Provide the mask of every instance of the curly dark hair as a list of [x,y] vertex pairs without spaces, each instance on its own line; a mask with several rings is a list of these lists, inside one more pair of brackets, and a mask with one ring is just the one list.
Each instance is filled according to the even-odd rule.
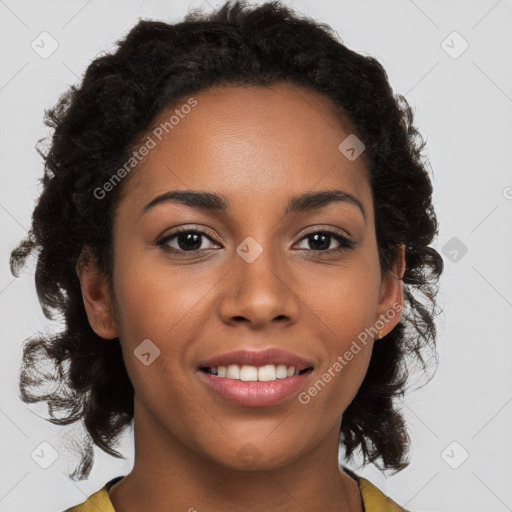
[[[171,24],[153,20],[139,20],[124,38],[117,41],[115,52],[102,54],[90,63],[79,87],[71,86],[51,109],[45,109],[44,123],[54,130],[49,148],[41,152],[39,139],[36,149],[45,161],[42,191],[33,212],[30,232],[10,254],[11,272],[17,277],[34,248],[38,250],[35,284],[42,311],[49,320],[63,314],[65,329],[60,333],[26,339],[19,379],[20,398],[26,403],[47,402],[50,422],[64,426],[81,420],[89,439],[71,479],[87,479],[94,460],[93,443],[114,457],[125,458],[115,448],[124,429],[132,423],[134,390],[126,370],[118,337],[108,343],[95,333],[88,322],[76,268],[92,257],[112,285],[113,256],[112,239],[113,216],[126,180],[119,184],[103,201],[93,194],[125,163],[159,114],[185,97],[215,85],[264,86],[285,82],[305,87],[331,100],[333,109],[365,144],[363,156],[373,195],[379,260],[382,272],[392,271],[400,243],[405,245],[406,268],[402,277],[405,299],[402,319],[373,349],[368,371],[357,394],[344,413],[339,436],[349,461],[360,447],[366,464],[382,459],[385,469],[403,470],[409,463],[407,457],[410,443],[406,423],[395,402],[409,387],[410,369],[419,361],[425,374],[432,359],[424,357],[426,348],[438,360],[436,349],[437,281],[443,270],[442,256],[429,245],[439,230],[431,199],[433,191],[423,150],[425,141],[413,124],[413,113],[404,96],[393,93],[383,66],[374,58],[348,49],[329,26],[293,12],[279,1],[248,7],[244,2],[228,2],[210,14],[191,10],[181,23]],[[50,375],[41,368],[50,361],[56,370]],[[42,390],[47,383],[54,384],[51,393]],[[56,418],[54,411],[63,411],[66,415]]]

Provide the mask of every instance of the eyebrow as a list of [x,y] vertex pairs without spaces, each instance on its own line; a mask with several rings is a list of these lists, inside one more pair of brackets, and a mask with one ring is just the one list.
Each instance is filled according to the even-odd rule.
[[[167,202],[179,203],[188,206],[208,211],[228,212],[230,205],[226,197],[221,194],[199,191],[184,191],[172,190],[157,196],[144,206],[141,215],[158,205]],[[325,190],[321,191],[309,192],[291,198],[284,211],[284,215],[294,212],[302,212],[321,208],[335,202],[344,202],[355,205],[361,212],[366,224],[366,213],[362,204],[356,197],[349,193],[341,190]]]

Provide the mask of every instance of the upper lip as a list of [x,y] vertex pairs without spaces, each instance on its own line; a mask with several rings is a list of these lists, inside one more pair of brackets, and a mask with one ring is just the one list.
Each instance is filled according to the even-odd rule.
[[270,348],[263,350],[239,350],[219,355],[203,361],[199,362],[199,368],[208,367],[228,366],[232,364],[256,366],[257,367],[271,364],[278,365],[282,364],[288,367],[295,367],[296,371],[301,371],[308,368],[313,367],[312,363],[304,358],[289,352],[276,348]]

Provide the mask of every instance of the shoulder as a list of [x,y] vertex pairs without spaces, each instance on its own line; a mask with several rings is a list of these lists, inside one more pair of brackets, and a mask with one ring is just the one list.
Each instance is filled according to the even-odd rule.
[[122,478],[122,475],[109,481],[100,489],[91,495],[83,502],[67,509],[62,512],[115,512],[115,511],[109,497],[109,490],[112,485]]
[[341,463],[339,466],[340,471],[349,475],[352,479],[356,481],[359,487],[364,508],[364,512],[409,512],[383,493],[383,492],[370,481],[359,475],[354,471]]
[[397,503],[387,496],[368,480],[362,477],[358,477],[359,484],[365,509],[365,512],[409,512],[399,505]]

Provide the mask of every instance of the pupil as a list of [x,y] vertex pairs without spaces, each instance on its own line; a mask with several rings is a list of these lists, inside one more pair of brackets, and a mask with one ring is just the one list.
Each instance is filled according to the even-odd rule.
[[[317,234],[310,235],[309,239],[313,241],[313,245],[319,241],[319,237],[323,240],[319,243],[321,247],[312,247],[313,249],[317,250],[328,249],[330,244],[330,235],[326,234],[321,234],[315,233]],[[311,242],[310,245],[311,246]]]
[[200,236],[202,236],[197,233],[187,233],[183,234],[178,234],[178,244],[181,250],[194,250],[199,249],[201,245],[201,241]]

